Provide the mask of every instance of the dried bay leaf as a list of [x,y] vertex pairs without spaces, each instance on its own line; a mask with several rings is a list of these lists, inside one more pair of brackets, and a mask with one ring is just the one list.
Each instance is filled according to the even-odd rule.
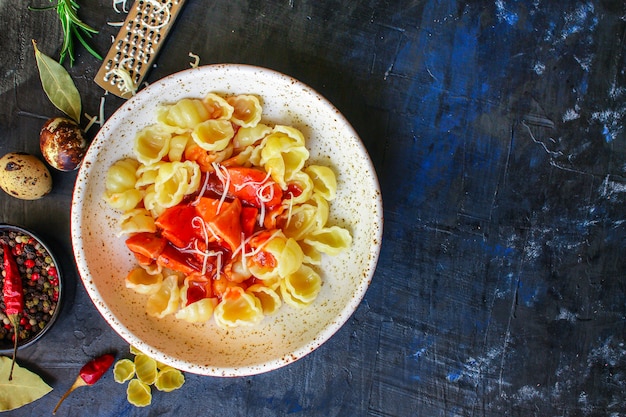
[[67,70],[59,63],[53,59],[39,51],[34,40],[32,41],[35,52],[35,56],[43,89],[52,103],[56,107],[79,124],[82,104],[79,92]]
[[16,364],[13,371],[13,378],[9,382],[9,375],[11,364],[11,359],[0,355],[0,412],[12,410],[35,401],[50,392],[53,389],[47,384],[36,374]]

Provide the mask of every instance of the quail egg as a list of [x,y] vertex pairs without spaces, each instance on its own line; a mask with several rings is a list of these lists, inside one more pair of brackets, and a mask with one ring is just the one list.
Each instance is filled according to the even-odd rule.
[[10,195],[17,198],[27,200],[33,200],[41,198],[50,192],[52,188],[52,179],[49,171],[45,164],[39,159],[33,155],[21,152],[14,152],[4,155],[0,160],[0,188]]

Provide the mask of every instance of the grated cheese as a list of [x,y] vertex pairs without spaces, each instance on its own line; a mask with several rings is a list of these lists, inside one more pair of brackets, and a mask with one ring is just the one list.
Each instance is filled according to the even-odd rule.
[[122,10],[125,14],[126,13],[128,12],[127,5],[127,0],[113,0],[113,6],[112,6],[116,13],[121,13],[117,6],[121,4],[122,6]]
[[230,175],[227,169],[221,165],[213,161],[212,165],[215,170],[217,176],[221,183],[222,183],[223,189],[222,195],[219,202],[217,210],[217,214],[219,214],[224,201],[225,201],[230,185],[231,180]]
[[[192,248],[191,243],[186,247],[180,250],[183,253],[190,253],[202,256],[203,260],[202,275],[205,275],[207,270],[207,264],[210,257],[217,257],[218,263],[218,278],[221,267],[221,258],[222,252],[209,250],[202,251],[198,246],[197,240],[195,240]],[[219,239],[215,233],[208,224],[207,225],[201,217],[197,216],[192,219],[192,227],[196,228],[201,227],[201,233],[205,243],[205,245],[208,249],[209,237],[209,231],[218,241]]]
[[189,52],[188,56],[194,59],[194,62],[190,62],[189,64],[191,67],[192,68],[197,68],[199,65],[200,59],[198,55],[194,54],[191,52]]
[[[283,230],[277,229],[260,245],[257,248],[246,254],[248,256],[253,256],[259,253],[267,244],[270,241],[277,236],[282,233]],[[232,257],[236,256],[239,252],[241,250],[245,251],[245,247],[252,239],[256,237],[260,234],[267,231],[265,230],[261,230],[248,237],[237,250],[233,252]]]
[[206,173],[204,181],[202,186],[197,197],[191,204],[192,206],[196,206],[199,202],[202,197],[203,197],[208,185],[208,181],[209,177],[208,173]]
[[292,215],[293,204],[294,196],[292,192],[289,192],[290,197],[289,202],[288,214],[287,221],[285,227],[286,228],[289,226]]
[[127,58],[119,62],[117,67],[112,69],[108,71],[106,75],[111,75],[116,76],[120,79],[122,84],[120,88],[122,94],[131,93],[131,95],[135,95],[137,91],[137,87],[132,79],[132,77],[128,69],[127,70],[124,66],[126,62],[133,58]]
[[158,14],[162,12],[164,13],[166,17],[160,24],[156,25],[152,25],[145,22],[144,23],[148,28],[153,29],[159,29],[162,27],[166,26],[169,22],[171,18],[170,8],[171,4],[171,0],[167,1],[166,3],[162,3],[156,0],[146,0],[146,3],[152,4],[154,8],[152,13]]
[[86,113],[84,114],[87,119],[89,119],[89,123],[87,125],[84,130],[86,132],[95,124],[97,123],[101,128],[105,120],[104,113],[104,108],[105,98],[106,97],[102,96],[100,102],[99,111],[99,115],[97,116],[91,116]]

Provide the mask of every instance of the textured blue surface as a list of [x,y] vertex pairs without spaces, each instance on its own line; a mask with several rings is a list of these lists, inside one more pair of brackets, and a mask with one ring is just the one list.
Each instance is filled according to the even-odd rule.
[[[156,393],[149,409],[129,407],[122,387],[109,374],[94,388],[82,389],[65,402],[61,416],[139,416],[183,415],[259,416],[626,416],[626,256],[626,140],[623,127],[626,110],[626,6],[620,1],[385,1],[275,1],[241,0],[208,2],[189,0],[148,78],[148,82],[188,67],[190,51],[200,56],[201,64],[228,62],[256,64],[282,71],[312,86],[334,103],[352,123],[370,152],[382,186],[385,214],[384,244],[373,283],[356,313],[329,342],[300,361],[279,370],[254,377],[223,379],[188,375],[183,389],[169,394]],[[127,356],[127,345],[109,328],[91,304],[73,269],[68,224],[74,174],[54,174],[55,188],[49,199],[25,203],[0,194],[0,220],[29,226],[56,242],[64,256],[75,291],[45,345],[22,351],[21,362],[39,371],[56,390],[11,416],[46,416],[85,360],[107,350]],[[36,139],[41,121],[34,116],[54,112],[42,94],[29,45],[32,37],[51,54],[59,48],[60,32],[53,15],[32,14],[23,6],[2,2],[0,17],[7,28],[0,106],[0,153],[18,150],[38,153]],[[107,1],[81,0],[81,17],[102,31],[93,41],[105,52],[116,29],[106,23],[122,20]],[[73,72],[87,112],[96,115],[102,93],[91,81],[99,64],[82,50]],[[107,96],[105,108],[109,116],[122,102]]]

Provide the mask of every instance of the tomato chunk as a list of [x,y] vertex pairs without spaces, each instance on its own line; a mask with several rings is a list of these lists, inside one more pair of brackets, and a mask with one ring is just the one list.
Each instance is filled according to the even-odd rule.
[[185,274],[189,274],[200,271],[202,267],[201,266],[193,255],[186,254],[179,251],[174,247],[167,244],[157,258],[157,264],[162,266]]
[[226,242],[232,251],[235,251],[241,243],[241,236],[242,232],[241,221],[241,216],[242,206],[239,199],[232,200],[234,201],[226,206],[223,205],[220,211],[212,220],[207,222],[209,226],[220,238]]
[[244,206],[246,207],[242,207],[241,216],[241,225],[243,233],[247,237],[251,236],[254,232],[256,227],[257,217],[259,210],[254,207]]
[[164,249],[167,244],[167,240],[153,233],[147,232],[141,232],[143,233],[138,233],[128,238],[125,243],[129,249],[143,259],[150,258],[148,259],[156,260]]
[[279,185],[275,183],[272,179],[267,177],[267,173],[258,169],[238,166],[226,167],[230,180],[230,185],[228,192],[243,201],[247,204],[259,208],[263,204],[267,207],[273,207],[281,203],[282,197],[282,191]]
[[161,235],[171,242],[176,246],[181,247],[185,247],[194,237],[200,237],[199,228],[193,228],[193,219],[197,214],[195,208],[189,205],[178,205],[167,209],[156,219],[155,223],[157,227],[161,229]]

